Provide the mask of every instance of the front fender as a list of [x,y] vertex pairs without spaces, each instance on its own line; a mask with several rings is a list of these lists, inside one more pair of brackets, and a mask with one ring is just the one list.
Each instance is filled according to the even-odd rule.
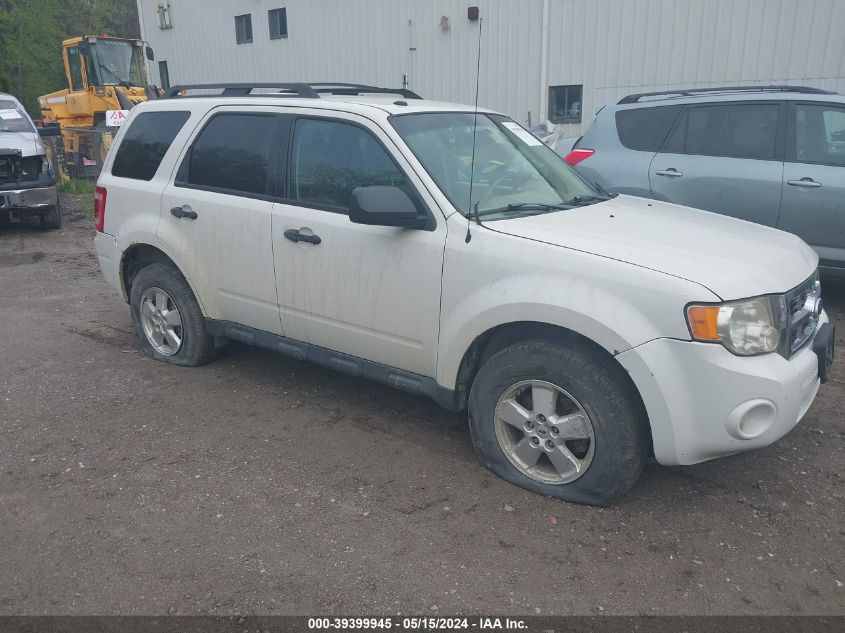
[[492,328],[514,322],[538,322],[571,330],[595,342],[614,356],[652,339],[664,337],[688,340],[689,334],[683,314],[684,306],[691,301],[718,301],[718,297],[694,282],[616,260],[491,231],[475,231],[470,244],[451,229],[446,251],[437,373],[437,381],[442,386],[454,390],[462,358],[474,340]]

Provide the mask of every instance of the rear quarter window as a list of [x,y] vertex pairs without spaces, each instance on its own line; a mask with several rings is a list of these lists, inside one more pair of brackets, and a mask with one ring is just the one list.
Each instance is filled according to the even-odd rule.
[[153,178],[165,154],[190,115],[188,111],[168,111],[166,112],[149,112],[141,114],[131,122],[124,135],[115,157],[111,172],[113,176],[149,181]]
[[617,129],[620,141],[624,147],[632,150],[658,152],[662,146],[682,107],[681,106],[661,106],[620,110],[615,113]]

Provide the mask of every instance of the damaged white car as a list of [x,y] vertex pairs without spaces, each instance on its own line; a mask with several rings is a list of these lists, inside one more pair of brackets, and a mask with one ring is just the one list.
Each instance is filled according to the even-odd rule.
[[[58,229],[61,225],[61,216],[57,193],[57,179],[40,137],[40,133],[19,101],[11,95],[0,93],[0,219],[18,223],[23,217],[38,216],[44,229]],[[43,129],[45,135],[55,134],[58,129]]]

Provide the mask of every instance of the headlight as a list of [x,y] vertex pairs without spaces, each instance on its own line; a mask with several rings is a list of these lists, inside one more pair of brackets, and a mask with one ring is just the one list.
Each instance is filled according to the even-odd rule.
[[735,355],[748,356],[777,351],[781,340],[781,323],[784,313],[782,296],[765,296],[756,298],[725,303],[717,305],[692,305],[687,307],[687,320],[693,339],[697,341],[720,343]]

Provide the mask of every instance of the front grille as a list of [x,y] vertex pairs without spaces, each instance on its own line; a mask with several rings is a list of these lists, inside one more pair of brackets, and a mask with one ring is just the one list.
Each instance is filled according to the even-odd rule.
[[783,351],[788,358],[805,346],[811,338],[818,325],[821,308],[821,292],[817,274],[814,275],[797,287],[785,294],[786,316],[786,347]]

